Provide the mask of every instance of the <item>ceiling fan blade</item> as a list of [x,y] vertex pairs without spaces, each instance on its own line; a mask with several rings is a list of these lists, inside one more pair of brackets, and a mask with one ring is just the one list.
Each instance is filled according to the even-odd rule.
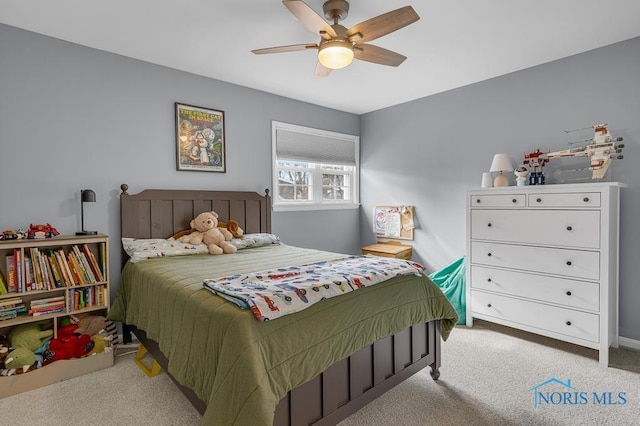
[[310,49],[317,49],[319,45],[315,44],[297,44],[295,45],[290,45],[275,47],[256,49],[252,50],[252,53],[257,54],[262,54],[279,53],[297,51],[305,50]]
[[318,61],[315,70],[315,77],[318,78],[325,77],[329,75],[332,71],[333,70],[323,65]]
[[354,57],[357,59],[378,64],[397,67],[406,59],[406,57],[395,52],[377,46],[365,44],[359,44],[354,47]]
[[330,39],[337,36],[335,30],[319,15],[305,3],[300,0],[284,0],[283,3],[296,18],[310,31],[317,35],[319,35],[326,39]]
[[352,27],[347,32],[347,37],[353,42],[357,43],[370,41],[388,34],[406,26],[420,19],[414,9],[410,6],[406,6],[370,19]]

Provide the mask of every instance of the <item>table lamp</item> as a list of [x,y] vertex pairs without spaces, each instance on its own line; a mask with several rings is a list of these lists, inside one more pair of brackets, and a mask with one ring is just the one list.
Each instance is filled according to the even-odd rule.
[[491,165],[490,172],[500,172],[494,179],[493,187],[500,187],[509,186],[509,181],[506,175],[503,174],[504,171],[514,171],[513,166],[511,161],[508,155],[504,153],[495,154]]
[[96,195],[94,191],[90,189],[86,189],[81,191],[81,231],[77,232],[76,231],[76,235],[96,235],[98,231],[86,231],[84,228],[84,211],[83,207],[85,202],[96,202]]

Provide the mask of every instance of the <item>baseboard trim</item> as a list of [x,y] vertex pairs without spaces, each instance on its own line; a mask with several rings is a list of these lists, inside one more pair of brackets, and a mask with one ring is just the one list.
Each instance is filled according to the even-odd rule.
[[619,346],[621,346],[633,349],[640,350],[640,341],[628,338],[623,337],[619,337],[618,340]]

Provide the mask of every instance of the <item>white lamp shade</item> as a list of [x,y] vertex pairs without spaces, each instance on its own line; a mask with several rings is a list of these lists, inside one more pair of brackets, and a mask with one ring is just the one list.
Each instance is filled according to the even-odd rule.
[[514,171],[513,166],[511,161],[508,155],[503,153],[495,154],[491,165],[490,172]]
[[350,65],[354,57],[353,47],[350,43],[340,40],[334,40],[323,43],[320,47],[318,57],[319,62],[324,66],[331,69],[340,69]]

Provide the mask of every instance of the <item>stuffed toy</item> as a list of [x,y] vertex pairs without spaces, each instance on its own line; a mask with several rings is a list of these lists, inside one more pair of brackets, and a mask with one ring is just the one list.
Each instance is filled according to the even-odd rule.
[[78,326],[78,328],[74,330],[74,334],[87,334],[93,338],[94,336],[99,335],[103,336],[111,347],[115,348],[118,342],[118,334],[116,325],[111,320],[107,320],[104,316],[87,314],[82,314],[78,315],[74,315],[70,316],[70,321]]
[[9,347],[4,345],[0,344],[0,367],[3,363],[4,365],[4,360],[6,359],[7,355],[9,352]]
[[79,358],[88,354],[94,348],[94,343],[89,335],[85,334],[77,335],[72,333],[70,336],[65,336],[61,337],[59,330],[59,335],[50,341],[48,349],[44,351],[44,366],[52,362],[65,359]]
[[110,342],[113,336],[105,336],[101,334],[97,334],[90,337],[93,342],[93,348],[86,355],[92,355],[104,352],[109,352],[112,350]]
[[105,330],[107,326],[107,321],[105,317],[100,315],[79,315],[75,316],[71,316],[70,319],[72,323],[77,325],[77,328],[72,332],[75,334],[86,334],[90,336],[96,335]]
[[18,347],[8,354],[5,360],[4,364],[6,369],[13,370],[17,370],[22,369],[22,372],[27,372],[36,362],[36,355],[30,350],[26,348],[22,347]]
[[196,244],[204,243],[208,248],[210,254],[218,255],[224,253],[235,253],[238,249],[228,242],[234,237],[230,232],[223,228],[218,228],[218,215],[215,211],[201,213],[190,222],[190,226],[196,230],[192,233],[182,237],[180,241],[185,243]]
[[33,352],[45,343],[53,338],[54,332],[53,330],[41,330],[41,324],[35,323],[29,323],[27,324],[22,324],[15,327],[10,331],[8,336],[12,347],[15,349],[22,347],[27,349]]
[[226,221],[219,221],[218,228],[222,228],[227,230],[232,234],[233,238],[237,238],[240,239],[244,237],[244,231],[240,227],[238,222],[234,220],[230,220]]

